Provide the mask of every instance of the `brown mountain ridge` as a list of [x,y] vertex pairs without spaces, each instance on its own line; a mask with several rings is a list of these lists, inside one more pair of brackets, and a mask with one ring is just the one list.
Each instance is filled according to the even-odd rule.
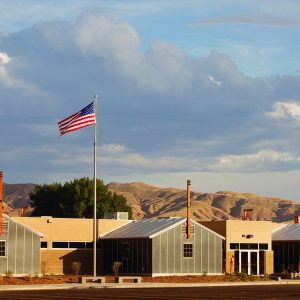
[[[260,196],[249,193],[242,193],[227,191],[222,191],[214,193],[191,192],[191,214],[193,219],[198,220],[209,220],[238,219],[242,218],[244,208],[252,208],[253,210],[250,216],[250,220],[272,220],[278,222],[288,221],[292,219],[294,215],[300,213],[300,205],[294,201],[271,197]],[[132,207],[134,219],[148,218],[153,217],[182,216],[186,216],[186,191],[181,189],[173,188],[165,188],[149,185],[141,182],[125,183],[118,183],[114,182],[107,185],[111,191],[125,196],[128,204]],[[4,184],[3,206],[4,212],[10,215],[14,215],[18,214],[18,208],[29,205],[29,193],[34,190],[34,184]]]
[[[259,196],[251,193],[242,193],[227,191],[222,191],[215,193],[191,192],[191,213],[193,218],[197,220],[241,219],[243,215],[243,209],[248,208],[252,208],[253,210],[250,216],[250,220],[272,220],[277,222],[281,222],[291,220],[295,214],[300,213],[300,205],[294,201],[279,198]],[[136,219],[163,216],[186,216],[186,191],[174,188],[164,188],[153,186],[138,182],[133,183],[110,183],[108,186],[110,190],[123,195],[127,198],[127,202],[131,205]]]

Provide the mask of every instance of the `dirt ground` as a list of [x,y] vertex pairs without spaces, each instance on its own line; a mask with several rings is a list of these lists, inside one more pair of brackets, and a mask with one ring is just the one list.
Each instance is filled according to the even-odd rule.
[[[198,276],[174,276],[152,277],[142,277],[142,282],[165,283],[196,283],[219,282],[247,281],[269,280],[268,277],[249,276],[221,275],[200,275]],[[36,276],[20,277],[0,277],[0,285],[19,285],[42,284],[52,284],[75,283],[79,283],[79,277],[71,275],[46,275],[41,277]],[[115,282],[115,276],[106,276],[106,282],[111,283]]]

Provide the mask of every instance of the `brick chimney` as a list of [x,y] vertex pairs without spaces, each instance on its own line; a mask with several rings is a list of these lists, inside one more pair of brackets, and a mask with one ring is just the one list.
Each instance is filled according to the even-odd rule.
[[187,216],[186,233],[187,238],[188,240],[191,236],[191,230],[190,213],[190,204],[191,206],[190,201],[191,203],[190,198],[190,190],[191,180],[187,180]]
[[2,233],[2,208],[3,192],[3,173],[4,172],[0,171],[0,236]]
[[299,215],[295,215],[297,216],[294,216],[294,223],[296,224],[300,224],[300,216]]

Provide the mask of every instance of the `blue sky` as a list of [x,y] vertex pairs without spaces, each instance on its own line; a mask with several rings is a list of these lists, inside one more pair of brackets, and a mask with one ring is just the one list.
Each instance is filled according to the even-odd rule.
[[299,54],[300,3],[296,1],[150,1],[0,1],[0,117],[2,142],[0,146],[1,168],[5,173],[7,183],[25,182],[44,183],[70,180],[76,177],[92,176],[92,127],[58,138],[57,122],[88,104],[95,93],[99,95],[98,128],[98,176],[107,183],[113,181],[126,182],[139,181],[162,186],[184,187],[186,178],[192,179],[193,190],[208,192],[231,190],[283,197],[298,201],[299,184],[296,180],[300,174],[300,155],[298,138],[300,126],[300,58]]

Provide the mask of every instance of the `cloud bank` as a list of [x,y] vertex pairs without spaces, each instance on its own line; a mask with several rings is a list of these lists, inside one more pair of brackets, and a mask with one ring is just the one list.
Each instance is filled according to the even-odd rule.
[[56,124],[61,119],[84,106],[96,92],[99,96],[98,124],[99,128],[99,143],[98,160],[102,176],[130,176],[134,174],[168,173],[177,172],[275,172],[299,169],[300,146],[298,140],[300,109],[298,96],[300,91],[300,76],[281,76],[266,78],[253,78],[242,73],[232,59],[225,53],[212,49],[208,55],[196,58],[190,56],[179,47],[165,40],[154,40],[146,50],[141,50],[142,38],[134,27],[123,20],[94,13],[83,13],[74,22],[56,21],[39,23],[25,30],[2,37],[0,48],[0,95],[2,102],[0,113],[5,141],[0,147],[0,153],[5,159],[2,167],[13,171],[21,178],[39,178],[46,181],[54,179],[58,181],[75,174],[79,176],[90,174],[92,166],[92,127],[59,139]]

